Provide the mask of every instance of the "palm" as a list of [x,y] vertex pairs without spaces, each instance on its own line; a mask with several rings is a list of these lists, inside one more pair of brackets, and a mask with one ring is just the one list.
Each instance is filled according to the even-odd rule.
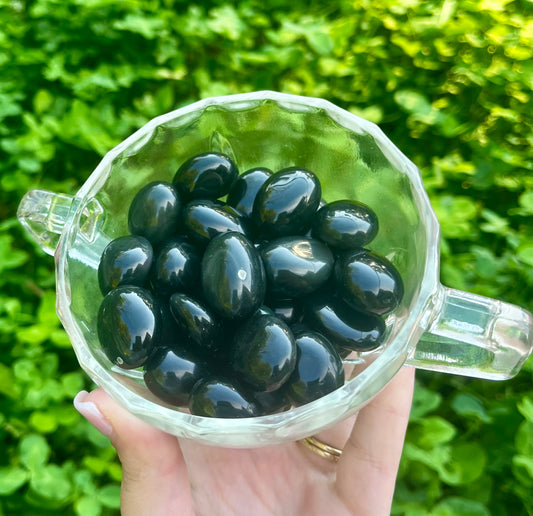
[[[314,454],[298,443],[294,442],[254,449],[228,449],[202,445],[189,440],[175,438],[137,419],[115,403],[100,388],[85,396],[86,407],[93,405],[86,412],[78,402],[78,409],[96,426],[109,432],[112,444],[116,447],[123,467],[121,498],[121,514],[180,515],[244,515],[248,516],[279,515],[330,515],[359,514],[367,516],[388,514],[408,419],[413,387],[414,371],[405,367],[359,414],[320,434],[319,438],[338,448],[344,448],[338,464]],[[104,423],[98,421],[94,411],[101,413]]]
[[187,443],[181,446],[187,465],[191,488],[191,495],[186,503],[190,505],[192,513],[198,514],[239,515],[278,515],[349,514],[349,510],[337,495],[335,489],[335,465],[323,459],[317,464],[302,446],[294,443],[249,450],[232,450],[199,446]]

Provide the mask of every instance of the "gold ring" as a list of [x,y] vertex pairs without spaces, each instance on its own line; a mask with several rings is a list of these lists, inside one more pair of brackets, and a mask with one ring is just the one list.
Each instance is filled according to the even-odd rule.
[[322,457],[335,462],[338,462],[342,454],[342,450],[329,445],[319,440],[315,437],[311,436],[303,439],[299,441],[307,448],[316,454]]

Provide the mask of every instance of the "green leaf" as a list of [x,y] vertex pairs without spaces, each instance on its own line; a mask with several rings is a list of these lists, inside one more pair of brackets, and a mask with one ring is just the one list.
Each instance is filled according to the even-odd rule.
[[519,198],[519,202],[520,206],[523,210],[522,214],[526,215],[533,215],[533,190],[527,190],[521,194]]
[[527,396],[523,396],[521,400],[517,403],[517,407],[519,411],[522,415],[528,422],[533,423],[533,400]]
[[50,401],[60,401],[63,397],[64,393],[59,382],[52,378],[47,378],[43,380],[42,379],[35,385],[28,388],[25,399],[26,407],[33,408],[43,408],[49,405]]
[[102,487],[98,492],[98,500],[106,507],[117,509],[120,508],[120,495],[121,491],[120,486],[112,484]]
[[457,196],[443,195],[433,202],[433,207],[441,225],[443,236],[446,238],[471,239],[476,233],[474,225],[471,221],[477,216],[478,208],[476,202],[470,198],[462,196]]
[[90,496],[84,496],[75,501],[74,507],[77,516],[99,516],[102,512],[102,506],[100,502],[97,498]]
[[40,161],[36,159],[27,157],[22,157],[17,159],[17,164],[20,169],[31,174],[34,174],[38,172],[42,169],[42,165]]
[[4,468],[0,468],[0,495],[4,496],[11,495],[23,486],[27,481],[29,477],[29,474],[27,470],[17,467],[6,467]]
[[71,493],[72,488],[72,484],[64,470],[56,464],[48,464],[33,471],[30,481],[30,486],[33,491],[42,497],[48,499],[58,502],[65,502]]
[[406,111],[411,114],[410,120],[422,122],[422,123],[428,125],[434,125],[438,123],[444,123],[444,117],[440,110],[431,105],[424,95],[422,93],[412,90],[399,90],[394,95],[394,99],[399,106]]
[[489,509],[483,504],[479,502],[459,497],[449,497],[444,499],[435,506],[431,512],[431,516],[491,516]]
[[234,41],[238,40],[246,29],[246,25],[241,20],[236,10],[230,5],[224,5],[220,7],[211,9],[210,14],[210,18],[207,25],[212,31],[229,39]]
[[486,423],[491,423],[494,419],[488,415],[481,401],[475,396],[470,394],[458,393],[454,398],[451,405],[452,409],[460,416],[472,417]]
[[438,445],[449,442],[456,435],[457,431],[453,425],[439,416],[430,416],[417,422],[417,426],[413,432],[415,442],[421,447],[427,449],[433,448]]
[[52,327],[56,327],[59,325],[59,321],[58,317],[56,313],[56,295],[55,291],[47,290],[42,295],[38,311],[37,313],[38,321],[43,324],[48,325]]
[[58,423],[56,418],[53,413],[45,412],[40,412],[36,411],[31,414],[29,422],[32,427],[36,430],[44,434],[53,432],[57,429]]
[[5,271],[19,267],[27,261],[28,257],[27,253],[14,247],[13,242],[13,238],[8,234],[0,234],[0,275]]
[[11,398],[16,398],[20,393],[20,386],[15,383],[13,373],[11,369],[4,364],[0,363],[0,393],[1,393]]
[[71,403],[66,403],[51,408],[51,411],[58,424],[63,426],[70,427],[75,424],[79,421],[79,413],[76,411]]
[[443,468],[439,472],[443,481],[451,485],[467,484],[479,478],[482,474],[484,470],[486,462],[486,453],[479,443],[462,443],[452,446],[451,453],[450,462]]
[[311,48],[318,54],[324,56],[328,55],[332,52],[334,47],[334,43],[330,35],[326,32],[320,27],[313,29],[305,32],[305,36],[308,43]]
[[108,461],[104,458],[92,456],[87,456],[83,458],[83,465],[91,471],[98,475],[102,475],[106,471],[108,467]]
[[20,341],[29,344],[38,344],[42,343],[48,339],[50,334],[50,326],[47,324],[35,324],[19,330],[17,336]]
[[526,242],[518,246],[516,250],[516,255],[519,260],[524,264],[530,267],[533,267],[533,244],[529,243],[530,242]]
[[41,89],[38,90],[33,99],[33,103],[34,109],[36,113],[42,113],[46,111],[51,107],[54,100],[53,95],[47,90]]
[[122,470],[121,465],[115,462],[112,462],[108,464],[108,466],[107,471],[110,479],[120,483],[122,480]]
[[382,108],[377,105],[373,105],[360,109],[354,106],[349,108],[349,111],[358,116],[364,119],[372,122],[377,124],[381,122],[383,118],[384,114]]
[[515,455],[512,459],[513,470],[513,474],[516,479],[522,484],[526,486],[530,487],[533,479],[533,457],[530,455]]
[[482,217],[487,221],[479,226],[483,231],[497,234],[506,236],[505,235],[509,230],[509,221],[496,213],[488,209],[484,209],[481,213]]
[[47,378],[56,376],[59,363],[59,358],[57,354],[49,353],[45,353],[40,359],[40,370],[42,374],[41,376]]
[[49,459],[51,450],[45,438],[37,434],[30,434],[25,436],[20,443],[20,458],[22,463],[30,470],[35,471],[41,469]]
[[67,397],[73,398],[79,391],[83,389],[85,380],[84,375],[80,372],[76,371],[63,375],[61,379],[61,384],[64,392]]
[[50,332],[50,340],[56,347],[61,348],[67,348],[67,349],[71,348],[71,342],[69,337],[67,333],[62,329],[58,329]]
[[404,445],[403,456],[407,459],[419,462],[438,472],[445,467],[445,466],[450,460],[450,447],[447,445],[435,447],[429,450],[425,450],[418,447],[409,441]]
[[533,427],[531,422],[527,421],[523,421],[520,425],[515,435],[515,447],[518,453],[522,455],[531,457],[533,461]]
[[479,478],[482,474],[484,470],[486,462],[486,454],[482,447],[477,443],[463,443],[450,446],[449,444],[439,445],[427,450],[418,447],[410,442],[406,442],[404,449],[404,457],[407,459],[420,462],[437,472],[441,480],[447,484],[453,486],[467,484]]
[[415,387],[410,416],[410,421],[417,421],[422,419],[427,414],[437,409],[441,405],[442,397],[438,392],[424,387],[417,383]]
[[164,28],[164,20],[157,18],[134,14],[127,14],[124,19],[115,21],[112,26],[117,30],[126,31],[139,34],[148,39],[153,39],[157,37]]

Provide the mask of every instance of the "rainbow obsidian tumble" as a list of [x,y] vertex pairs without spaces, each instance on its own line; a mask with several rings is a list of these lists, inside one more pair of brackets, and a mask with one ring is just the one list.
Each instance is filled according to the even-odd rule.
[[321,334],[311,331],[301,331],[296,333],[295,338],[297,353],[296,366],[286,385],[288,396],[298,405],[304,404],[319,398],[331,392],[344,384],[344,368],[339,354],[334,346]]
[[186,233],[197,246],[204,248],[208,245],[212,238],[223,233],[234,232],[246,235],[249,233],[247,218],[242,214],[229,205],[224,203],[207,199],[196,199],[187,204],[183,209],[182,222]]
[[153,296],[149,291],[137,286],[121,286],[110,291],[104,298],[100,306],[98,314],[98,336],[104,351],[110,360],[115,364],[125,369],[133,369],[143,365],[160,342],[159,341],[162,326],[161,313]]
[[231,368],[238,373],[239,377],[256,391],[263,392],[268,392],[279,389],[288,379],[294,369],[296,361],[296,347],[293,335],[287,324],[277,317],[268,315],[259,315],[252,318],[242,325],[240,329],[235,333],[231,350]]
[[128,217],[128,223],[130,234],[143,236],[147,239],[154,245],[159,244],[172,235],[178,222],[181,210],[181,201],[176,189],[172,184],[164,182],[152,182],[141,189],[134,198],[130,206]]
[[403,285],[400,275],[387,259],[365,249],[362,249],[346,253],[337,259],[335,266],[335,275],[340,294],[345,301],[356,309],[379,315],[385,315],[391,312],[399,303],[403,295]]
[[291,236],[275,239],[260,247],[261,256],[263,260],[268,283],[268,291],[270,295],[286,299],[297,298],[310,294],[321,287],[330,278],[334,264],[334,257],[328,246],[318,240],[300,236]]
[[216,153],[205,153],[193,157],[186,161],[177,171],[173,182],[176,186],[181,196],[185,199],[216,199],[227,194],[238,176],[238,171],[236,166],[230,158],[222,154]]
[[308,300],[305,312],[305,322],[314,330],[322,334],[326,337],[341,350],[362,351],[369,351],[378,347],[382,342],[385,330],[385,323],[379,316],[353,309],[336,296],[323,294],[314,296]]
[[321,185],[316,175],[309,171],[295,167],[291,167],[280,171],[268,178],[259,190],[256,196],[252,213],[252,219],[260,234],[265,238],[304,234],[310,228],[313,216],[315,215],[321,199]]
[[251,395],[246,393],[243,389],[226,380],[215,378],[205,378],[198,381],[192,391],[189,400],[189,409],[194,414],[208,417],[229,418],[234,418],[251,417],[259,415],[259,408]]
[[264,267],[260,255],[251,242],[243,234],[230,232],[216,236],[210,242],[206,249],[202,260],[201,271],[203,292],[208,303],[221,317],[228,319],[244,319],[252,315],[262,304],[265,296],[266,286]]
[[272,175],[272,171],[266,168],[258,167],[244,172],[237,180],[227,198],[228,204],[232,206],[244,214],[249,217],[252,215],[255,199],[259,190],[266,181]]
[[174,405],[188,405],[189,396],[195,384],[207,375],[209,370],[204,361],[185,348],[170,348],[160,347],[151,357],[144,367],[144,380],[149,390],[162,400]]
[[147,279],[151,269],[153,257],[153,250],[149,241],[142,236],[128,235],[114,239],[106,248],[101,257],[98,269],[98,277],[100,289],[104,295],[114,288],[123,285],[130,285],[143,286]]
[[199,301],[182,293],[176,292],[169,299],[170,311],[178,325],[190,342],[191,349],[198,354],[212,353],[218,349],[220,343],[223,343],[222,334],[222,327],[216,315],[206,306]]
[[175,237],[168,240],[159,250],[155,258],[155,262],[152,268],[151,280],[153,288],[159,295],[170,295],[175,292],[182,291],[188,291],[194,288],[200,280],[201,254],[197,247],[182,237]]
[[378,219],[372,210],[367,206],[356,201],[340,200],[325,205],[319,209],[316,215],[313,219],[312,231],[312,235],[334,248],[345,250],[357,249],[363,247],[373,240],[378,231]]
[[320,182],[313,172],[294,165],[275,172],[260,165],[239,175],[235,160],[225,154],[206,152],[192,157],[179,166],[172,183],[155,180],[140,189],[128,209],[128,234],[118,236],[104,249],[98,269],[98,280],[103,297],[97,316],[97,331],[104,353],[115,366],[124,369],[141,369],[146,387],[158,399],[199,416],[223,418],[254,417],[278,412],[314,401],[342,386],[345,380],[343,358],[352,353],[369,352],[382,346],[386,331],[384,317],[394,311],[403,295],[402,278],[391,262],[370,249],[380,227],[373,209],[363,203],[344,199],[325,202]]

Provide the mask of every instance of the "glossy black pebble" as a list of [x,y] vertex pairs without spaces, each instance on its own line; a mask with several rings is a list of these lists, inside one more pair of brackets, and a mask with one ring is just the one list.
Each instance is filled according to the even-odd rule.
[[313,219],[312,230],[312,235],[327,244],[337,249],[346,250],[354,249],[363,247],[373,240],[378,231],[378,219],[374,212],[367,206],[359,202],[347,200],[339,200],[328,204],[319,209],[316,215]]
[[262,305],[266,291],[265,274],[260,255],[251,242],[243,235],[239,233],[225,233],[217,236],[212,239],[206,249],[201,263],[201,279],[205,299],[218,315],[227,319],[243,319],[249,317]]
[[296,361],[296,348],[293,335],[288,326],[275,316],[263,315],[253,317],[244,323],[234,336],[230,357],[232,367],[238,374],[242,380],[252,386],[255,390],[269,392],[277,389],[288,379],[294,368]]
[[191,393],[189,403],[189,409],[193,415],[208,417],[225,418],[236,418],[253,417],[259,415],[258,409],[251,396],[244,393],[240,388],[225,380],[213,378],[207,378],[197,382]]
[[282,320],[290,326],[300,322],[303,315],[303,307],[298,300],[290,299],[268,299],[266,302],[274,315]]
[[344,368],[339,354],[334,346],[324,337],[316,332],[308,331],[298,332],[295,338],[297,349],[297,358],[296,367],[287,384],[287,395],[295,402],[300,405],[310,402],[328,394],[344,384]]
[[311,328],[325,336],[331,343],[342,348],[355,351],[367,351],[377,348],[383,341],[385,329],[385,323],[379,316],[364,313],[354,309],[337,298],[316,295],[306,303],[304,320]]
[[144,368],[144,380],[148,389],[160,399],[175,406],[187,406],[191,390],[197,382],[208,374],[208,369],[204,362],[186,349],[162,347],[156,351],[146,364]]
[[197,285],[200,280],[201,253],[197,247],[180,237],[175,237],[164,243],[164,244],[158,252],[155,261],[151,277],[152,284],[154,289],[158,295],[169,295],[178,291],[188,291]]
[[366,250],[360,250],[353,252],[348,252],[339,257],[335,265],[335,277],[339,292],[344,300],[353,307],[379,315],[384,315],[395,309],[402,299],[404,292],[403,282],[399,273],[391,262],[385,258],[373,252]]
[[229,192],[238,175],[238,170],[234,162],[228,156],[218,153],[204,153],[195,156],[189,159],[181,165],[175,175],[173,182],[177,187],[180,194],[185,199],[215,199],[225,195]]
[[269,306],[263,305],[259,307],[259,308],[254,316],[257,315],[275,315],[273,311]]
[[263,185],[257,194],[254,204],[252,219],[261,236],[268,238],[292,235],[303,234],[310,228],[312,218],[316,212],[321,199],[321,188],[318,178],[310,171],[295,167],[291,167],[280,171],[272,175]]
[[237,232],[245,235],[249,233],[248,224],[248,220],[242,215],[241,215],[232,207],[223,203],[209,200],[194,200],[187,204],[183,211],[183,225],[186,232],[194,243],[203,248],[207,246],[211,239],[220,234],[230,232]]
[[255,199],[259,190],[266,181],[273,173],[268,169],[259,167],[247,171],[238,177],[227,197],[227,203],[237,209],[244,214],[251,217]]
[[101,292],[105,295],[112,289],[122,285],[128,285],[143,286],[148,277],[152,263],[153,257],[153,250],[149,241],[145,238],[140,236],[127,235],[116,238],[109,243],[104,250],[101,257],[98,269],[98,281]]
[[157,303],[160,308],[161,316],[160,346],[172,347],[184,345],[190,341],[181,326],[179,326],[170,309],[169,302],[169,298],[166,296],[158,296],[154,294]]
[[276,239],[261,247],[260,250],[264,265],[267,279],[268,293],[275,297],[292,298],[298,298],[309,294],[320,288],[329,278],[333,270],[334,262],[334,257],[327,245],[315,239],[305,237],[291,236]]
[[275,391],[267,392],[262,392],[252,393],[253,398],[258,408],[261,415],[273,414],[285,411],[291,408],[292,403],[286,392],[287,390],[284,384],[281,388]]
[[177,228],[182,204],[178,193],[176,189],[172,184],[165,182],[152,182],[141,189],[134,198],[130,206],[128,217],[128,224],[130,233],[143,236],[149,240],[153,245],[161,243],[174,233]]
[[217,348],[219,343],[223,341],[222,328],[218,320],[209,308],[196,300],[182,293],[175,293],[169,298],[170,310],[178,325],[185,333],[187,337],[191,340],[198,352],[204,354],[214,352]]
[[131,369],[143,366],[155,347],[159,344],[159,340],[161,328],[161,312],[153,296],[148,290],[134,286],[121,286],[109,292],[104,298],[100,306],[97,319],[97,330],[99,339],[103,349],[109,359],[115,364],[124,369]]

